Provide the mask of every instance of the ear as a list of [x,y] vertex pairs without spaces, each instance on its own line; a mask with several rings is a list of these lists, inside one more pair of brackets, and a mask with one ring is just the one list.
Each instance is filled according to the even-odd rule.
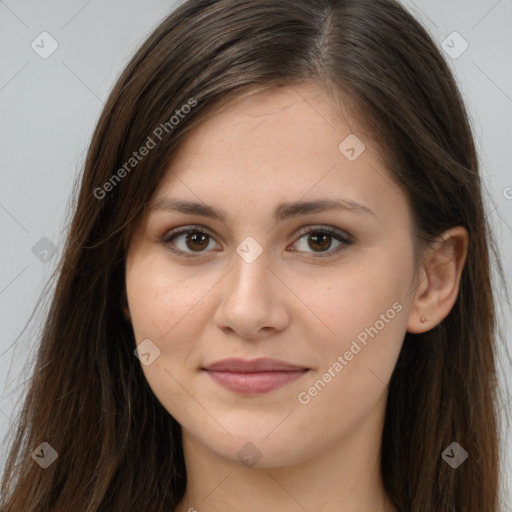
[[407,331],[411,333],[420,333],[428,331],[438,325],[450,312],[457,298],[462,271],[466,260],[469,236],[467,230],[461,226],[457,226],[446,231],[427,249],[422,266],[419,270],[419,275],[417,287],[412,303],[407,325]]

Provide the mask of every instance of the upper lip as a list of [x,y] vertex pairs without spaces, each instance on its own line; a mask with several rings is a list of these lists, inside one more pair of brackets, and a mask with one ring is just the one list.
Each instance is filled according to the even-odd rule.
[[269,358],[260,358],[251,360],[247,360],[238,358],[229,358],[227,359],[219,360],[202,368],[208,371],[213,371],[237,373],[251,373],[277,371],[294,371],[307,370],[307,367],[294,365],[280,360]]

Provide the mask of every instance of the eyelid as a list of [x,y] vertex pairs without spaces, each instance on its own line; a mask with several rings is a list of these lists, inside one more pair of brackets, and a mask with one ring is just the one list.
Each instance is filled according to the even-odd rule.
[[[339,247],[333,250],[328,250],[324,252],[307,252],[315,258],[334,256],[353,243],[353,237],[345,231],[329,225],[313,224],[302,227],[299,231],[294,234],[294,240],[292,244],[296,243],[307,234],[314,233],[321,233],[328,234],[341,243]],[[174,253],[187,258],[197,258],[212,251],[200,251],[196,253],[192,252],[183,251],[179,249],[169,247],[170,243],[181,235],[189,233],[201,233],[206,235],[217,243],[216,238],[207,228],[201,225],[185,225],[173,229],[165,233],[157,240]],[[295,252],[299,253],[303,251],[292,250],[291,252]]]

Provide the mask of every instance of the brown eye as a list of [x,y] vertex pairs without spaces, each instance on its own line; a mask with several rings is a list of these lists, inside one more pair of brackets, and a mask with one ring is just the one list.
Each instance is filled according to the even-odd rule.
[[[341,231],[325,226],[327,227],[318,227],[302,232],[300,237],[293,245],[295,251],[310,253],[317,257],[326,257],[335,255],[346,248],[353,243],[350,236]],[[333,246],[334,248],[330,250]]]
[[194,251],[199,250],[200,251],[204,249],[208,246],[209,239],[209,235],[201,232],[191,232],[186,235],[185,242],[188,248]]
[[[318,228],[303,232],[299,239],[294,243],[292,251],[304,252],[312,254],[317,257],[323,257],[334,256],[354,242],[345,233],[329,227],[316,227]],[[186,258],[196,257],[215,248],[215,240],[211,235],[200,229],[188,227],[183,227],[172,231],[161,238],[161,243],[171,251]],[[213,246],[209,245],[213,242]],[[218,250],[220,248],[217,243]],[[334,245],[334,249],[330,250]]]
[[209,246],[214,240],[211,235],[199,229],[190,228],[185,227],[177,230],[172,231],[166,235],[160,241],[173,252],[185,257],[193,257],[202,253],[206,253]]
[[332,236],[328,234],[310,234],[308,238],[308,242],[310,247],[316,251],[323,251],[329,249],[332,243]]

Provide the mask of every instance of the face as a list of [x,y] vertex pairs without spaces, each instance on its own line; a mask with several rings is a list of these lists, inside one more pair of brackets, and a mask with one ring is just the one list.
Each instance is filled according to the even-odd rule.
[[182,427],[184,438],[232,462],[262,455],[259,467],[276,467],[294,464],[338,448],[357,431],[381,429],[388,384],[403,341],[415,283],[411,219],[405,196],[392,181],[373,142],[339,118],[324,91],[313,86],[260,92],[233,103],[195,129],[181,146],[129,246],[126,268],[128,307],[136,341],[141,348],[144,375],[157,398]]

